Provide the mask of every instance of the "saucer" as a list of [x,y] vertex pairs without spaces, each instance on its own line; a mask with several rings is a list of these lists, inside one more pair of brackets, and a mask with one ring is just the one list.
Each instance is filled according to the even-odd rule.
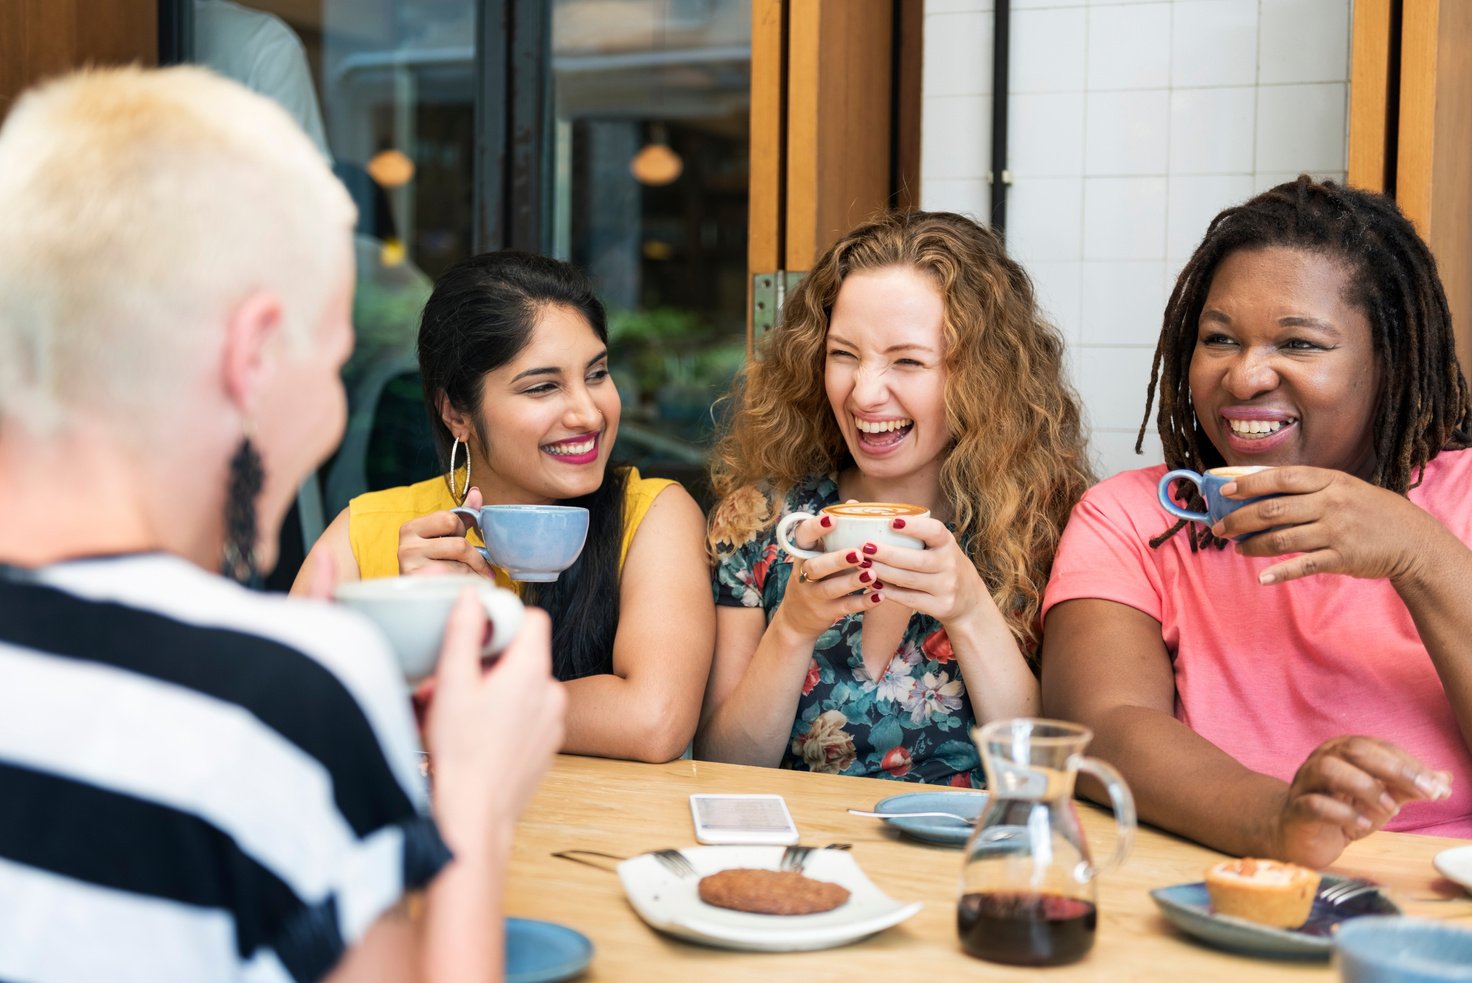
[[[958,790],[950,792],[921,792],[905,793],[888,797],[875,804],[873,812],[898,812],[945,811],[972,818],[979,817],[989,797],[985,791]],[[909,837],[929,842],[953,845],[964,845],[975,826],[944,817],[897,817],[883,820]]]
[[1347,879],[1331,875],[1323,875],[1309,918],[1302,927],[1293,930],[1272,927],[1214,912],[1204,881],[1154,889],[1150,894],[1166,918],[1183,931],[1211,945],[1247,954],[1280,958],[1327,959],[1333,951],[1335,931],[1345,922],[1366,915],[1397,915],[1402,912],[1387,896],[1377,891],[1358,896],[1336,905],[1322,899],[1322,891]]
[[505,983],[553,983],[571,978],[584,970],[592,960],[593,946],[588,938],[576,930],[554,922],[512,917],[505,918],[506,943],[505,962]]
[[1458,884],[1465,890],[1472,892],[1472,844],[1440,851],[1433,859],[1433,864],[1439,873]]

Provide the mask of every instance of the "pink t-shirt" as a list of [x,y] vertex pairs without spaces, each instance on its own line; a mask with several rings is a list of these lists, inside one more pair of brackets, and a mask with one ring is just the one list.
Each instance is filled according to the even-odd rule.
[[[1174,521],[1158,505],[1155,486],[1166,468],[1162,465],[1118,474],[1091,489],[1076,506],[1061,541],[1045,597],[1044,613],[1059,602],[1081,598],[1112,600],[1132,607],[1161,622],[1164,642],[1174,661],[1177,718],[1253,770],[1289,781],[1314,747],[1335,735],[1364,734],[1395,742],[1431,767],[1454,772],[1453,796],[1438,803],[1410,802],[1386,828],[1472,838],[1472,760],[1442,685],[1404,604],[1388,582],[1325,574],[1279,585],[1258,585],[1257,574],[1277,560],[1242,556],[1232,548],[1192,553],[1184,529],[1156,550],[1147,542]],[[1424,482],[1409,493],[1410,500],[1437,518],[1464,543],[1472,544],[1472,450],[1440,453],[1426,468]]]

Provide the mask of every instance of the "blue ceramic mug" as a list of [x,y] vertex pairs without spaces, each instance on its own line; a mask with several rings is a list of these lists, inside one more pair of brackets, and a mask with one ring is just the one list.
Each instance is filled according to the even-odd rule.
[[[1212,526],[1244,505],[1260,500],[1260,498],[1240,499],[1227,498],[1220,493],[1222,487],[1242,477],[1267,469],[1263,467],[1246,467],[1224,466],[1199,473],[1189,469],[1172,470],[1163,475],[1158,484],[1158,496],[1161,506],[1168,512],[1180,518]],[[1197,512],[1183,508],[1171,498],[1170,491],[1172,483],[1177,480],[1187,480],[1196,485],[1207,507],[1208,512]]]
[[578,558],[584,545],[589,523],[588,509],[580,507],[551,505],[488,505],[477,510],[458,506],[453,512],[466,518],[478,529],[487,546],[477,548],[490,563],[503,569],[512,580],[523,582],[552,582]]

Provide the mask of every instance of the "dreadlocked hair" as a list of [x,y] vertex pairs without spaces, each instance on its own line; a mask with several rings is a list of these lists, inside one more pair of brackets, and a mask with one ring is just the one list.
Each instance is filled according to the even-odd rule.
[[1092,482],[1076,397],[1063,374],[1063,338],[1038,310],[1029,277],[1006,253],[999,236],[972,220],[952,213],[890,212],[856,228],[831,246],[787,297],[780,326],[763,339],[757,358],[747,364],[732,395],[733,413],[711,457],[712,487],[721,499],[712,516],[707,547],[717,560],[775,520],[785,496],[797,483],[812,476],[839,472],[853,464],[825,391],[825,345],[832,311],[844,279],[854,273],[899,267],[913,269],[934,283],[944,300],[943,321],[946,423],[951,437],[941,469],[940,490],[951,511],[956,539],[965,549],[1025,653],[1035,652],[1042,595],[1062,528],[1073,505]]
[[[1300,176],[1219,214],[1179,276],[1166,308],[1147,393],[1147,403],[1135,447],[1140,453],[1155,397],[1160,396],[1156,423],[1168,467],[1200,471],[1226,463],[1201,430],[1191,403],[1189,369],[1198,333],[1198,324],[1216,269],[1227,256],[1241,250],[1282,247],[1318,254],[1343,264],[1348,273],[1349,301],[1366,313],[1384,384],[1372,421],[1375,458],[1372,483],[1403,495],[1421,481],[1425,464],[1441,451],[1467,448],[1472,437],[1472,406],[1455,350],[1451,316],[1432,253],[1389,197]],[[1192,549],[1226,546],[1203,525],[1188,532]],[[1187,524],[1183,519],[1149,542],[1157,548]],[[1200,493],[1192,492],[1187,507],[1203,509]]]

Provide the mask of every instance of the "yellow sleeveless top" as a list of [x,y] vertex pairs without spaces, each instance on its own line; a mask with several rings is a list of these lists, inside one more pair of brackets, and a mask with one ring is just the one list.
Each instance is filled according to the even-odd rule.
[[[440,475],[414,484],[362,494],[349,502],[349,536],[351,546],[362,580],[399,576],[397,553],[400,527],[409,520],[437,511],[449,510],[457,505],[447,486],[444,476]],[[624,524],[619,563],[620,576],[632,541],[642,521],[658,494],[676,482],[666,479],[643,479],[635,468],[629,468],[624,500]],[[498,568],[494,568],[498,584],[516,590],[516,585]],[[476,545],[484,544],[473,528],[467,536]]]

